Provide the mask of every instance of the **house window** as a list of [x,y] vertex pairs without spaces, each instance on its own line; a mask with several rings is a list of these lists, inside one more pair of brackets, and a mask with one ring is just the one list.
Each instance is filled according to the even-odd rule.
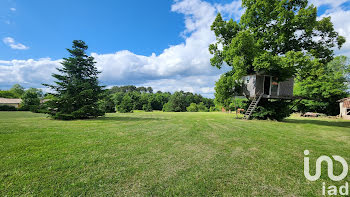
[[250,80],[250,76],[247,76],[246,79],[246,83],[248,84]]
[[275,77],[272,77],[271,86],[271,95],[276,96],[278,95],[278,88],[279,84],[277,80],[279,80]]
[[350,115],[350,108],[345,109],[347,110],[347,113],[345,114]]

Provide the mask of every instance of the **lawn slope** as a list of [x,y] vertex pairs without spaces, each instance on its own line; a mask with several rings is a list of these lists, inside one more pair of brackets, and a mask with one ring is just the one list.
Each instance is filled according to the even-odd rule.
[[[308,182],[303,175],[303,150],[310,150],[310,158],[313,170],[316,158],[322,155],[340,155],[350,163],[350,121],[323,119],[290,118],[283,122],[234,120],[234,115],[223,113],[166,113],[160,112],[124,114],[109,114],[104,117],[92,120],[62,121],[51,120],[44,115],[25,112],[0,112],[0,196],[29,195],[54,196],[58,195],[121,196],[229,196],[320,196],[322,182],[338,185],[344,184],[344,180],[339,183],[330,182],[326,173],[322,174],[321,179],[315,182]],[[339,175],[342,169],[340,165],[335,165],[335,171]],[[345,179],[350,183],[350,175]],[[327,166],[323,166],[323,173]]]

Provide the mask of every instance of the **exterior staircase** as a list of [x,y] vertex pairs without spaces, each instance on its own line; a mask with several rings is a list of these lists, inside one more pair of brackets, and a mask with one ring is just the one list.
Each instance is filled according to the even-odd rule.
[[264,94],[260,94],[259,96],[258,94],[250,104],[246,112],[245,112],[243,120],[244,119],[249,120],[251,116],[255,110],[257,106],[263,95]]

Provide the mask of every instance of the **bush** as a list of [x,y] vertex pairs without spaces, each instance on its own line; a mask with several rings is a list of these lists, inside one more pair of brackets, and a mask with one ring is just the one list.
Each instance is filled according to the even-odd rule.
[[231,111],[235,111],[235,105],[236,103],[236,107],[237,109],[241,108],[239,109],[244,109],[246,106],[246,104],[248,100],[245,98],[236,98],[234,102],[234,100],[230,103],[229,108]]
[[196,103],[191,103],[190,106],[189,106],[186,108],[188,112],[198,112],[198,108]]
[[56,114],[52,116],[54,119],[65,120],[73,120],[74,118],[75,117],[71,114],[66,114],[59,112],[56,113]]
[[[184,112],[186,111],[186,107],[190,105],[191,102],[188,102],[188,104],[185,103],[187,103],[186,98],[187,98],[187,94],[189,94],[190,93],[185,93],[181,91],[182,92],[176,92],[172,95],[170,97],[165,108],[163,106],[163,111],[172,112]],[[188,98],[190,98],[189,96]]]
[[162,111],[165,112],[171,112],[175,110],[173,109],[171,104],[168,102],[169,103],[165,103],[163,106],[163,107]]
[[152,103],[147,103],[149,104],[144,104],[143,106],[143,110],[147,112],[152,112],[153,110],[151,104]]
[[205,106],[203,102],[201,102],[196,106],[198,107],[198,111],[201,112],[208,112],[208,108]]
[[[287,102],[282,100],[270,101],[266,99],[261,99],[261,100],[258,105],[251,117],[254,118],[262,120],[266,120],[267,119],[280,121],[287,117],[289,117],[292,112],[291,112],[290,108],[290,104]],[[249,105],[247,104],[245,108],[246,111]]]
[[132,112],[133,110],[133,106],[134,106],[132,98],[127,94],[125,94],[119,106],[117,107],[119,112],[121,113],[125,113]]
[[22,107],[20,107],[24,110],[28,110],[34,112],[38,112],[39,107],[40,103],[39,94],[38,95],[39,90],[32,88],[28,89],[23,95],[22,100]]
[[213,106],[211,107],[210,107],[209,111],[212,112],[216,112],[221,110],[217,108],[218,107]]
[[113,101],[112,96],[105,93],[103,96],[103,99],[99,100],[98,103],[99,110],[104,111],[106,113],[113,113],[117,112],[115,110],[115,105]]
[[20,96],[21,95],[16,95],[16,94],[8,90],[0,90],[0,97],[3,98],[19,98]]
[[0,105],[0,111],[17,111],[16,107],[7,105]]

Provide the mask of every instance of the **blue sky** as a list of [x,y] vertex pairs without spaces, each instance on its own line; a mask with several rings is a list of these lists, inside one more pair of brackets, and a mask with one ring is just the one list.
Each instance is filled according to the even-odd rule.
[[[31,1],[21,0],[13,1],[2,4],[0,13],[5,13],[2,18],[11,23],[9,24],[2,22],[0,27],[1,31],[1,37],[14,37],[17,41],[26,45],[30,46],[30,50],[25,50],[21,51],[11,50],[4,44],[0,45],[0,59],[6,60],[15,59],[23,59],[49,57],[56,59],[64,57],[66,54],[64,49],[70,46],[73,39],[81,39],[85,41],[89,44],[91,52],[106,53],[112,53],[122,50],[129,50],[141,55],[151,55],[152,52],[159,53],[170,45],[174,45],[179,43],[183,40],[179,35],[184,27],[183,20],[183,16],[170,11],[172,1],[163,0],[155,1],[138,1],[134,0],[122,1],[98,0],[100,1],[75,1],[65,0],[53,1],[41,0]],[[14,7],[16,11],[9,9]]]
[[[218,0],[205,1],[197,0],[160,0],[140,1],[133,0],[123,1],[119,0],[113,1],[108,0],[91,1],[77,0],[73,1],[63,0],[37,0],[33,1],[21,0],[1,0],[0,8],[0,89],[7,89],[15,83],[19,83],[26,87],[42,87],[41,83],[49,83],[53,81],[50,75],[55,69],[63,57],[68,56],[65,48],[69,48],[73,39],[83,39],[89,46],[88,53],[96,58],[98,68],[102,71],[100,81],[106,86],[131,84],[153,86],[156,90],[169,91],[183,90],[199,93],[212,98],[215,80],[225,71],[212,68],[209,63],[210,55],[207,49],[208,45],[216,39],[210,30],[210,26],[218,11],[237,20],[243,12],[240,6],[240,1]],[[321,0],[312,2],[319,7],[319,16],[332,16],[336,29],[350,41],[350,22],[346,19],[350,18],[350,2],[343,0]],[[350,45],[346,44],[342,50],[335,52],[339,54],[350,55]]]

